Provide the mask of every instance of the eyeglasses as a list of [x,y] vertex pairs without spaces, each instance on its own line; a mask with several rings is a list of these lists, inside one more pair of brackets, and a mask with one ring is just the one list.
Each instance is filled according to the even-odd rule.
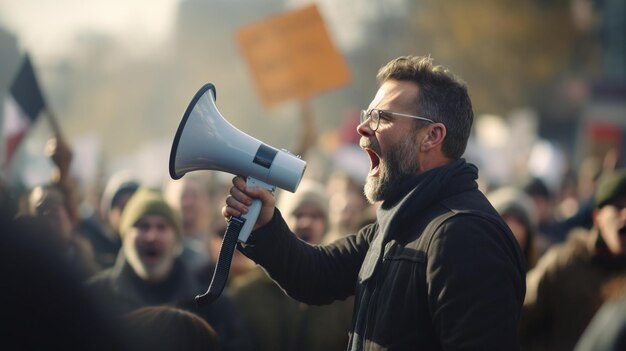
[[384,118],[386,116],[396,116],[407,117],[416,119],[430,123],[435,123],[433,120],[426,118],[418,116],[405,114],[384,110],[374,109],[369,110],[361,110],[360,115],[360,124],[369,119],[369,126],[372,131],[376,131],[378,129],[381,116]]

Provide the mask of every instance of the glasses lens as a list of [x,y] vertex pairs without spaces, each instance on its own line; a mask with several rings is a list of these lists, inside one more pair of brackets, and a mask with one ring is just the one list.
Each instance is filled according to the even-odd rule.
[[370,120],[369,124],[370,128],[374,131],[377,129],[379,122],[379,110],[374,109],[370,111]]

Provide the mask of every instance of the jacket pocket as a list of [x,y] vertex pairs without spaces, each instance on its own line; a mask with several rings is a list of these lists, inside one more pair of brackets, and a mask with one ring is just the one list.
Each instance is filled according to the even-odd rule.
[[424,263],[426,260],[426,254],[424,251],[416,249],[396,246],[386,251],[383,259],[389,261],[406,261],[418,263]]

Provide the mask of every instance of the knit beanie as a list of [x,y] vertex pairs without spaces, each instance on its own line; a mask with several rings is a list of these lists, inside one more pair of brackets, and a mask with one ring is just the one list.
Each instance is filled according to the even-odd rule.
[[161,193],[155,190],[145,187],[141,187],[132,195],[122,213],[120,225],[120,234],[122,237],[143,217],[147,215],[159,215],[167,219],[174,229],[179,238],[182,232],[182,226],[181,221],[178,215],[165,201]]
[[100,207],[102,212],[103,218],[107,218],[111,209],[123,194],[128,193],[133,193],[141,186],[139,181],[132,172],[124,170],[116,172],[110,177],[102,194]]
[[517,218],[525,227],[530,232],[534,232],[536,227],[538,226],[538,220],[535,206],[530,197],[523,190],[510,186],[505,186],[492,191],[487,195],[488,199],[496,210],[501,216],[511,215]]
[[626,169],[622,169],[614,172],[607,176],[600,179],[599,184],[594,199],[595,208],[601,208],[620,196],[626,196]]
[[291,216],[302,204],[314,204],[322,210],[325,218],[328,218],[328,198],[325,191],[325,187],[320,183],[316,181],[308,179],[303,179],[295,193],[282,192],[277,206],[285,216]]

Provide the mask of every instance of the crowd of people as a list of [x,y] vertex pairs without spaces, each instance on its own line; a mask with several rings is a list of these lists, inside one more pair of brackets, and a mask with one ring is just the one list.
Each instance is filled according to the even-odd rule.
[[[372,164],[367,179],[358,179],[336,167],[319,179],[305,176],[295,193],[246,188],[241,176],[226,184],[211,171],[191,172],[179,180],[164,180],[162,187],[148,186],[126,169],[112,174],[100,192],[97,207],[87,216],[77,210],[82,198],[69,173],[72,153],[61,137],[54,140],[48,153],[56,167],[50,181],[18,194],[4,184],[0,188],[2,242],[0,246],[2,297],[8,307],[2,317],[9,326],[4,343],[17,349],[222,350],[471,349],[490,350],[610,350],[623,348],[626,321],[626,170],[603,162],[583,191],[566,193],[570,210],[566,216],[558,209],[565,196],[535,177],[496,186],[478,187],[479,170],[463,156],[474,116],[465,85],[447,69],[433,64],[430,58],[408,56],[389,61],[378,74],[379,92],[362,115],[356,130]],[[261,198],[264,207],[249,241],[240,244],[233,257],[227,288],[217,301],[205,307],[194,304],[194,297],[206,290],[213,274],[228,217],[244,214],[252,198]]]

